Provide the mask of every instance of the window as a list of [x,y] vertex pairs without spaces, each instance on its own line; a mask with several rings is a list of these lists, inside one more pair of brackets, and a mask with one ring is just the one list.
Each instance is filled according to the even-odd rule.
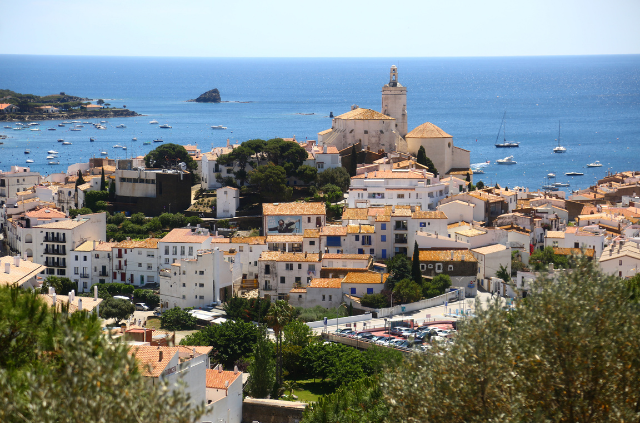
[[364,254],[364,249],[360,248],[358,250],[358,254]]
[[[186,283],[182,283],[182,286],[185,287],[186,287]],[[174,274],[175,276],[175,273]]]
[[407,221],[405,220],[400,221],[400,220],[395,222],[395,230],[407,230]]
[[280,278],[280,283],[283,284],[285,283],[285,278],[286,277],[282,276]]
[[622,260],[619,260],[619,265],[622,266]]
[[453,265],[448,265],[448,271],[453,271]]
[[185,295],[182,295],[182,299],[186,299]]
[[552,243],[553,247],[558,247],[558,241],[553,241]]
[[200,270],[202,271],[199,271],[199,275],[204,275],[204,271]]
[[164,263],[167,264],[171,263],[170,262],[169,258],[165,258],[165,259]]
[[142,267],[142,263],[138,263],[138,267],[142,268],[140,267]]
[[322,295],[322,301],[325,301],[326,300],[325,295]]
[[369,235],[363,235],[362,238],[362,245],[364,246],[368,246],[372,244],[371,236]]
[[204,283],[199,283],[199,287],[204,287]]
[[153,268],[152,264],[147,264],[147,270],[153,270]]
[[199,296],[199,299],[202,300],[204,299],[204,296]]
[[87,256],[83,256],[83,261],[87,261]]
[[309,241],[309,245],[311,246],[315,246],[315,241],[311,240],[313,241]]
[[373,288],[367,288],[367,294],[371,295],[372,293],[373,295]]
[[79,273],[79,269],[78,267],[74,267],[74,275],[78,275]]
[[420,222],[419,226],[422,228],[422,227],[426,227],[426,222]]
[[429,269],[433,269],[433,264],[429,264],[428,267]]
[[337,247],[341,246],[341,238],[338,236],[328,236],[327,239],[327,247]]
[[169,255],[169,246],[165,246],[164,253],[165,255]]
[[186,247],[185,246],[181,246],[180,249],[180,255],[183,256],[184,256],[186,251]]
[[368,130],[364,130],[364,134],[368,134]]
[[287,263],[285,264],[285,268],[288,272],[289,271],[293,270],[293,263]]
[[138,255],[142,255],[142,250],[139,250],[138,253]]
[[99,258],[99,254],[95,254],[94,257],[94,258],[98,259]]
[[351,295],[355,295],[356,293],[356,288],[350,288],[350,293]]
[[243,252],[243,246],[239,246],[239,252]]
[[386,235],[381,235],[381,242],[386,242]]
[[172,255],[177,255],[177,246],[173,246],[172,249]]
[[332,295],[329,295],[329,301],[332,301]]
[[[188,252],[189,256],[192,256],[193,254],[193,247],[191,246],[189,246]],[[241,249],[240,251],[242,251]]]
[[373,248],[369,250],[371,255],[375,255],[375,248],[374,250]]
[[437,263],[436,266],[436,272],[442,272],[443,268],[443,267],[442,263]]
[[78,261],[79,259],[78,255],[75,255],[75,261]]
[[270,273],[270,265],[265,265],[265,267],[264,271],[265,275],[269,275]]
[[311,223],[311,217],[307,217],[307,223]]
[[381,226],[381,230],[386,230],[386,223],[382,223]]
[[355,241],[359,241],[359,237],[360,239],[359,235],[355,235]]
[[308,271],[311,272],[315,272],[316,268],[315,270],[315,264],[309,264],[308,267]]
[[295,283],[296,285],[300,285],[301,283],[301,277],[295,277]]
[[422,271],[426,270],[426,265],[424,264],[420,264],[420,270]]
[[404,194],[397,194],[397,198],[400,199],[404,199]]
[[298,270],[301,270],[302,269],[302,265],[300,262],[298,265]]
[[83,290],[87,288],[88,287],[88,283],[85,281],[83,281]]
[[385,194],[383,193],[368,193],[368,198],[371,199],[383,199],[385,198]]

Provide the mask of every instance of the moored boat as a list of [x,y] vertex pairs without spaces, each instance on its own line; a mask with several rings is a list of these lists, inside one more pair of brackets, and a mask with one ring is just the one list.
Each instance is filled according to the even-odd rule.
[[500,159],[496,160],[496,163],[502,165],[514,165],[518,163],[514,160],[513,161],[513,156],[509,156],[502,159]]

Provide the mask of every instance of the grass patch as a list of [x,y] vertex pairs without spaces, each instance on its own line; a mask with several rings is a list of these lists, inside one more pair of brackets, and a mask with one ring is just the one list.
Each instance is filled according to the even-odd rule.
[[325,381],[323,382],[319,380],[307,379],[309,380],[297,380],[298,389],[294,389],[294,395],[298,396],[298,401],[309,402],[316,402],[321,396],[335,392],[333,385],[330,381]]
[[159,318],[155,317],[148,317],[146,321],[146,327],[151,329],[158,330],[161,328],[161,321]]

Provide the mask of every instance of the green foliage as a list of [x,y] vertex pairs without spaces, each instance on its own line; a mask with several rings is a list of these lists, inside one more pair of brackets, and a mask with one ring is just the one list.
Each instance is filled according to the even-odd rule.
[[327,375],[336,387],[338,387],[344,384],[348,384],[359,379],[365,378],[365,362],[363,354],[358,350],[352,347],[347,346],[343,344],[335,344],[331,350],[332,356],[332,362]]
[[82,172],[81,170],[78,170],[77,174],[77,178],[75,184],[75,188],[77,192],[77,190],[78,186],[83,184],[86,183],[83,177]]
[[297,170],[297,176],[304,184],[308,185],[316,181],[318,172],[316,167],[311,166],[307,165],[301,165]]
[[232,296],[224,305],[224,309],[229,319],[240,320],[247,322],[257,322],[262,323],[266,322],[266,316],[271,305],[271,301],[260,298],[247,299],[242,297]]
[[507,282],[507,283],[511,281],[511,276],[509,271],[507,270],[509,269],[501,264],[499,265],[499,269],[500,270],[496,271],[496,276],[501,279],[505,282]]
[[293,320],[286,325],[283,329],[284,335],[284,343],[288,345],[292,345],[297,346],[303,348],[308,345],[310,340],[313,335],[312,329],[306,324],[302,322],[297,320]]
[[229,320],[221,324],[209,326],[182,339],[179,345],[208,346],[212,346],[214,349],[212,353],[213,360],[218,362],[228,369],[232,369],[236,361],[243,357],[249,356],[253,351],[258,339],[259,329],[255,324],[239,321],[237,322]]
[[275,138],[267,141],[263,151],[266,154],[268,161],[276,165],[280,165],[285,169],[287,177],[293,176],[297,170],[308,157],[307,151],[296,142],[285,141],[279,138]]
[[277,200],[284,198],[284,194],[286,190],[286,179],[287,175],[285,170],[282,166],[278,166],[271,163],[270,164],[260,166],[253,170],[249,174],[249,181],[265,198]]
[[274,330],[276,337],[276,354],[277,358],[276,367],[276,383],[281,386],[282,380],[282,370],[283,366],[282,361],[282,329],[295,318],[295,309],[284,300],[278,300],[270,308],[267,314],[267,324]]
[[357,173],[358,157],[357,151],[355,145],[356,144],[352,145],[352,149],[350,155],[349,170],[349,174],[351,177],[356,176]]
[[130,221],[135,224],[142,225],[145,223],[146,218],[144,214],[144,213],[139,212],[134,214],[130,217]]
[[383,294],[378,293],[374,294],[364,294],[361,300],[361,305],[365,307],[375,308],[379,309],[380,308],[385,308],[389,306],[387,298]]
[[[190,409],[188,399],[181,388],[167,389],[166,383],[150,384],[147,378],[142,376],[134,357],[129,354],[129,346],[122,341],[110,339],[103,335],[96,314],[84,312],[67,313],[55,312],[44,304],[35,294],[14,288],[0,287],[0,421],[10,423],[38,421],[47,423],[60,422],[109,422],[136,423],[142,421],[189,423],[202,414],[202,408]],[[69,406],[69,398],[74,398],[73,406]]]
[[161,327],[172,331],[179,330],[190,330],[196,328],[197,319],[189,313],[190,308],[181,309],[180,307],[175,307],[163,312],[161,318]]
[[[421,416],[426,421],[482,422],[565,421],[579,422],[632,421],[637,418],[637,405],[640,401],[640,392],[637,388],[640,372],[640,317],[637,303],[629,300],[629,293],[618,278],[602,274],[594,263],[584,258],[579,258],[574,269],[561,273],[555,281],[544,274],[533,282],[530,293],[513,312],[504,311],[499,300],[495,300],[486,307],[476,307],[477,318],[465,322],[452,346],[447,352],[420,355],[404,363],[398,373],[385,378],[383,389],[391,407],[391,413],[397,421],[407,421],[413,416]],[[415,386],[422,386],[422,394],[416,395]]]
[[130,302],[125,300],[113,298],[106,298],[100,305],[100,316],[104,319],[115,319],[117,324],[121,320],[127,319],[133,314],[135,310],[135,306]]
[[475,187],[479,190],[485,189],[483,188],[485,187],[483,182],[482,181],[478,181],[475,185]]
[[421,286],[410,278],[405,278],[397,283],[394,288],[393,293],[394,302],[397,304],[411,303],[417,301],[421,298],[422,294]]
[[97,212],[106,211],[108,207],[108,203],[105,201],[97,201],[96,204],[96,210]]
[[[314,306],[316,307],[306,309],[301,307],[295,307],[295,314],[298,320],[302,322],[309,322],[323,320],[325,316],[329,319],[337,318],[338,314],[338,308],[327,309],[321,306]],[[343,310],[340,315],[344,316]]]
[[416,160],[418,164],[420,164],[424,166],[428,166],[426,152],[424,146],[421,145],[418,151]]
[[344,199],[343,193],[339,187],[335,185],[331,184],[326,184],[320,189],[324,192],[325,197],[329,203],[333,203],[341,201]]
[[253,359],[248,369],[250,377],[247,387],[248,394],[255,398],[266,398],[269,394],[275,382],[275,367],[274,350],[272,342],[268,339],[266,331],[263,326],[259,331],[255,345],[253,349]]
[[124,296],[131,296],[134,292],[135,289],[133,285],[126,284],[122,283],[105,283],[98,285],[99,290],[104,290],[112,296],[117,296],[115,295]]
[[109,217],[108,216],[107,223],[112,224],[119,225],[124,222],[125,218],[125,214],[123,213],[114,213],[114,214]]
[[345,168],[341,167],[335,168],[329,168],[318,174],[317,183],[318,186],[324,186],[330,184],[338,186],[342,192],[347,192],[350,185],[350,176],[348,172]]
[[529,265],[533,267],[537,272],[543,270],[547,268],[548,264],[553,263],[556,268],[562,267],[563,268],[569,268],[569,261],[566,256],[556,255],[553,250],[553,247],[545,247],[544,250],[536,250],[530,257],[529,261]]
[[105,176],[104,167],[102,167],[101,174],[101,180],[100,187],[100,191],[106,191],[107,189],[106,180]]
[[451,279],[449,275],[444,274],[440,274],[435,276],[432,280],[426,279],[423,281],[422,288],[422,293],[425,298],[432,298],[444,294],[451,285]]
[[159,306],[160,302],[160,298],[153,290],[147,289],[135,289],[133,293],[135,303],[142,302],[146,305],[152,310]]
[[170,143],[166,143],[149,152],[145,157],[145,165],[150,168],[170,168],[176,166],[181,162],[185,163],[188,170],[194,174],[194,171],[197,171],[197,164],[188,153],[185,148],[181,145]]
[[222,228],[230,228],[230,223],[228,219],[222,219],[218,221],[217,222],[217,227]]
[[414,244],[414,250],[412,260],[412,269],[411,267],[412,278],[418,285],[422,286],[422,273],[420,269],[419,250],[417,240]]
[[637,303],[640,299],[640,273],[638,273],[633,277],[625,280],[625,286],[629,295],[630,300]]
[[94,212],[98,212],[97,202],[102,201],[107,201],[109,196],[108,192],[104,191],[86,191],[85,194],[85,202],[84,206],[90,209]]
[[90,208],[84,207],[80,209],[70,209],[69,212],[70,217],[73,218],[77,217],[79,215],[83,215],[92,214],[93,212]]
[[108,198],[110,201],[114,201],[116,197],[116,191],[115,180],[111,180],[109,185],[108,192]]
[[396,283],[403,279],[411,278],[412,274],[411,273],[410,262],[406,255],[402,254],[395,254],[391,259],[387,261],[387,268],[390,275],[386,280],[385,287],[390,290],[394,289]]
[[74,282],[68,278],[64,277],[48,276],[44,281],[40,291],[43,294],[48,294],[48,287],[53,287],[57,295],[67,295],[73,290],[77,291],[78,287],[76,282]]

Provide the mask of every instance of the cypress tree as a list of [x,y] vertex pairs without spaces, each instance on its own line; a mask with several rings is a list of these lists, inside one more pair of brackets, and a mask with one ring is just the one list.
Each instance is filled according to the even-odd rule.
[[105,176],[104,167],[102,167],[101,178],[101,182],[100,189],[101,191],[105,191],[107,189],[106,184],[106,180]]
[[414,250],[412,260],[412,278],[418,285],[422,286],[422,276],[420,268],[419,252],[419,248],[416,240],[414,244]]
[[78,186],[84,184],[85,182],[83,178],[82,172],[79,169],[78,172],[78,178],[76,179],[75,188],[77,191]]
[[427,162],[428,158],[427,159],[426,152],[424,146],[420,146],[420,147],[417,154],[417,163],[422,165],[424,166],[428,166]]
[[357,172],[357,153],[355,145],[353,145],[352,148],[350,159],[350,163],[349,172],[350,176],[355,176]]
[[109,200],[114,202],[116,194],[115,181],[112,180],[110,183],[109,188]]

